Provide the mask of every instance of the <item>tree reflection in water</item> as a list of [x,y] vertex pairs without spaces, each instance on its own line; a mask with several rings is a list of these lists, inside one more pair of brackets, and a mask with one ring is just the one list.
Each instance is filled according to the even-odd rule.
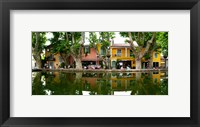
[[121,73],[115,72],[103,72],[105,73],[93,72],[88,73],[82,72],[71,73],[67,72],[33,72],[32,89],[32,94],[35,95],[116,95],[117,93],[121,93],[121,95],[129,93],[132,95],[168,95],[168,77],[167,73],[163,72],[134,73],[130,72],[125,72]]

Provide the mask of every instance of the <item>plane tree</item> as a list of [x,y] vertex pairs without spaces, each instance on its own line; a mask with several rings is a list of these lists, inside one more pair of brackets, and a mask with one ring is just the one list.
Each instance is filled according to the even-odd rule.
[[[90,47],[93,47],[95,49],[96,53],[100,60],[102,60],[104,69],[105,67],[110,68],[110,67],[109,63],[110,64],[107,59],[107,55],[109,58],[110,54],[110,44],[113,39],[114,37],[115,39],[115,33],[113,32],[89,32],[89,37],[88,39],[90,43]],[[99,51],[98,46],[99,44],[101,48]],[[104,52],[101,52],[102,51]]]
[[147,54],[149,50],[156,38],[156,32],[120,32],[120,34],[122,37],[129,38],[125,41],[129,43],[133,54],[135,57],[136,65],[136,69],[141,69],[141,61],[145,54]]
[[81,63],[82,57],[82,53],[85,41],[85,32],[72,32],[71,35],[71,40],[72,38],[70,45],[71,45],[70,48],[70,53],[74,60],[76,64],[76,69],[82,69],[82,61]]
[[52,32],[53,36],[53,38],[49,39],[51,43],[52,50],[50,51],[53,53],[59,53],[63,61],[65,66],[68,66],[69,65],[70,51],[70,45],[69,41],[67,37],[67,32]]
[[166,59],[168,56],[168,32],[159,32],[156,37],[156,40],[158,44],[159,44],[161,48],[161,52],[163,55],[165,59],[165,68],[166,66]]
[[148,60],[149,60],[149,68],[153,68],[153,58],[154,52],[159,53],[161,52],[161,48],[160,50],[161,47],[159,43],[157,43],[157,40],[159,33],[158,31],[156,34],[156,39],[154,39],[148,51],[144,57],[146,58],[146,55]]
[[82,54],[83,46],[85,42],[85,32],[53,32],[54,37],[51,39],[50,40],[53,47],[53,52],[56,53],[60,53],[61,56],[66,65],[70,64],[69,63],[69,56],[72,56],[73,60],[74,60],[76,65],[76,69],[82,69],[82,62],[81,64]]
[[36,65],[38,69],[42,68],[42,63],[41,54],[45,46],[44,46],[46,42],[47,39],[45,35],[47,34],[44,32],[32,32],[32,55],[36,62]]

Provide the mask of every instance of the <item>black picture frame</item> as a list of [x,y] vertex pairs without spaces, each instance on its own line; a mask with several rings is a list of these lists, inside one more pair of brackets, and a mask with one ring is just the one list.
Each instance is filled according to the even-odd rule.
[[[80,126],[98,126],[96,127],[105,126],[117,126],[123,127],[127,126],[142,127],[199,127],[200,125],[200,99],[200,89],[199,84],[200,78],[198,78],[200,71],[198,64],[199,63],[200,51],[197,50],[200,49],[199,39],[200,41],[200,36],[198,36],[200,33],[200,4],[199,0],[0,0],[0,125],[3,127],[22,127],[29,126],[27,127],[38,126],[67,126],[71,127]],[[10,63],[10,10],[69,10],[67,9],[74,10],[116,10],[190,10],[190,27],[191,31],[190,35],[191,39],[190,44],[190,65],[191,97],[190,101],[191,109],[191,117],[188,118],[184,117],[167,117],[163,118],[155,117],[149,117],[133,118],[129,117],[123,118],[118,117],[116,118],[112,117],[96,118],[51,118],[32,118],[10,117],[10,65],[13,63]]]

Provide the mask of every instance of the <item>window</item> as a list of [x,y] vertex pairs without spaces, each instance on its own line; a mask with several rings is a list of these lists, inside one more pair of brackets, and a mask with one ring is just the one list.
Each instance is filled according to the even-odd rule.
[[157,58],[158,56],[157,52],[156,54],[155,52],[154,57]]
[[159,67],[159,63],[157,62],[153,62],[153,67]]
[[84,47],[84,53],[87,54],[85,53],[90,53],[90,48],[91,47],[88,46]]
[[122,49],[117,49],[117,56],[121,56],[122,51],[120,50]]

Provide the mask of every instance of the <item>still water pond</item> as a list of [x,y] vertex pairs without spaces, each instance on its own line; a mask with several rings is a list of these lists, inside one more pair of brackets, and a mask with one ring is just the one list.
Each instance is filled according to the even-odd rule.
[[79,72],[74,73],[72,72],[58,72],[54,71],[56,72],[32,72],[32,95],[168,95],[168,77],[167,72],[150,72],[146,73],[126,72],[90,72],[91,73]]

